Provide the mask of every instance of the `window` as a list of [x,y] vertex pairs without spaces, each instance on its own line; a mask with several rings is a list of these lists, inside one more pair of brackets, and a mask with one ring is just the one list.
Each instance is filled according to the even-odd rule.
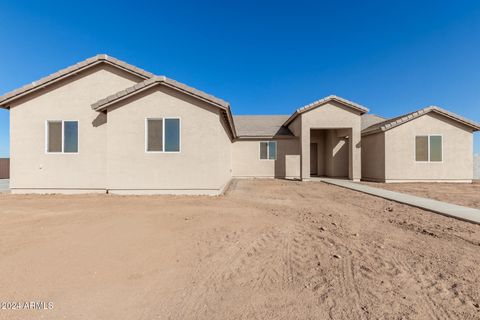
[[428,161],[428,136],[416,136],[416,161]]
[[156,119],[146,119],[146,152],[180,152],[180,118],[158,118]]
[[441,162],[442,160],[442,136],[431,136],[429,137],[430,153],[430,161],[433,162]]
[[415,136],[415,160],[419,162],[442,162],[443,154],[443,137],[440,135],[426,135],[422,136]]
[[78,153],[78,121],[67,121],[56,120],[52,121],[47,121],[46,126],[46,151],[49,153]]
[[264,141],[260,142],[260,159],[263,160],[276,160],[277,146],[277,145],[276,141],[269,141],[263,142]]

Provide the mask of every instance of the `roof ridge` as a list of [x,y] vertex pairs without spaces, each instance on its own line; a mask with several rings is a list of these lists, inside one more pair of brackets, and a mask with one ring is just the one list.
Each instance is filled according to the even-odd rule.
[[306,109],[308,109],[314,106],[333,100],[337,100],[346,104],[348,104],[356,107],[360,109],[365,109],[367,113],[369,109],[359,104],[349,100],[333,94],[327,96],[312,102],[302,107],[295,109],[298,111],[302,111]]
[[0,97],[0,107],[6,107],[7,103],[31,93],[39,89],[54,83],[71,75],[78,71],[82,71],[100,62],[107,62],[119,68],[143,78],[148,79],[154,76],[154,74],[118,59],[104,54],[98,54],[93,56],[50,74],[23,86],[6,93]]
[[349,100],[343,98],[336,95],[329,95],[297,109],[296,110],[285,123],[284,125],[287,126],[300,114],[308,111],[315,108],[327,103],[331,101],[336,101],[342,104],[344,104],[362,113],[368,113],[369,109],[359,104]]
[[386,131],[417,118],[430,112],[436,112],[443,115],[472,128],[476,131],[480,131],[480,124],[473,121],[467,119],[461,116],[446,110],[438,106],[431,105],[393,118],[383,121],[368,127],[361,132],[367,134],[375,133],[382,131]]
[[154,76],[141,82],[127,88],[119,91],[95,102],[91,106],[93,110],[100,111],[107,107],[111,103],[115,102],[117,100],[122,99],[143,89],[154,85],[158,83],[164,84],[167,86],[172,87],[178,90],[183,91],[191,95],[196,96],[203,100],[206,100],[221,107],[228,110],[230,106],[228,102],[182,83],[162,75],[159,76]]

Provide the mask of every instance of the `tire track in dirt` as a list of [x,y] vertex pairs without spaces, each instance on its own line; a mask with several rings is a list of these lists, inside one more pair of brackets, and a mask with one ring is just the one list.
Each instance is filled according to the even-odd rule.
[[354,311],[361,317],[359,318],[364,319],[364,315],[359,303],[360,298],[360,294],[358,286],[355,277],[353,266],[353,261],[351,257],[345,257],[342,261],[342,271],[343,279],[345,280],[344,285],[346,292],[347,296],[352,298],[356,310]]
[[[178,318],[185,318],[196,313],[204,307],[211,304],[205,297],[220,296],[222,291],[228,290],[228,285],[234,283],[239,286],[249,288],[254,292],[260,292],[277,287],[281,292],[302,291],[308,288],[313,288],[323,282],[322,275],[312,268],[318,263],[313,252],[318,249],[312,248],[312,242],[319,245],[318,230],[312,228],[307,224],[291,223],[281,229],[275,228],[266,231],[257,239],[241,249],[241,244],[238,251],[230,253],[226,263],[219,265],[211,261],[205,269],[213,268],[208,275],[197,282],[196,288],[186,297],[182,306],[182,313],[177,314]],[[219,252],[218,256],[225,257],[225,252]],[[251,305],[248,310],[254,310],[257,306]],[[323,242],[323,248],[328,246]]]
[[[422,278],[406,263],[400,259],[393,257],[393,261],[398,268],[399,272],[404,275],[407,279],[408,285],[413,286],[419,288],[420,297],[429,311],[430,316],[434,319],[443,320],[448,320],[453,319],[449,312],[445,309],[443,305],[438,303],[431,297],[430,293],[424,291],[430,284],[424,282]],[[410,275],[412,278],[408,279]],[[415,281],[410,281],[413,279]]]
[[[241,258],[242,244],[247,240],[238,238],[236,243],[230,244],[217,251],[215,255],[204,257],[192,274],[191,279],[192,286],[179,290],[164,303],[169,307],[163,313],[172,319],[180,319],[195,318],[197,313],[203,312],[210,307],[203,298],[217,292],[219,288],[218,282],[220,281],[219,277],[223,274],[226,274],[226,270],[232,266],[233,262]],[[150,320],[153,316],[152,309],[142,315],[141,319]],[[179,303],[176,295],[183,293],[181,301]],[[216,239],[217,237],[215,228],[212,232]],[[159,296],[157,300],[166,300]],[[208,240],[209,236],[207,233],[206,237]],[[154,285],[152,290],[156,290]],[[170,314],[171,310],[175,311]],[[223,239],[217,239],[219,241]],[[171,305],[177,305],[174,307]]]
[[[210,301],[205,297],[218,297],[220,292],[229,289],[225,284],[231,284],[233,281],[240,286],[249,286],[254,290],[258,290],[264,287],[267,282],[270,286],[274,281],[275,275],[280,275],[281,271],[276,270],[272,271],[272,267],[275,266],[274,255],[270,255],[270,261],[260,266],[256,262],[252,267],[252,262],[255,261],[254,257],[265,252],[269,248],[275,248],[275,243],[279,243],[275,230],[269,230],[245,247],[248,249],[242,249],[242,245],[219,252],[215,256],[207,265],[204,265],[203,271],[197,272],[197,274],[205,274],[209,275],[202,278],[198,281],[196,286],[187,296],[182,306],[182,312],[175,316],[179,318],[187,318],[195,315],[203,308],[210,305]],[[261,271],[258,273],[252,272],[252,268]],[[213,314],[216,310],[208,310]],[[224,256],[228,256],[227,260]]]

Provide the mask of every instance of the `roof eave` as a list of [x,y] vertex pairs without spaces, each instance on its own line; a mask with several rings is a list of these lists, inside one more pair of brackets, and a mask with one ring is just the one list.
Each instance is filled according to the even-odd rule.
[[299,115],[305,113],[330,102],[334,101],[338,103],[349,107],[357,111],[362,115],[368,112],[370,110],[367,108],[350,101],[340,97],[333,95],[321,99],[315,102],[298,109],[291,115],[291,117],[282,125],[287,126]]
[[453,114],[449,112],[438,107],[431,107],[433,108],[429,111],[431,112],[435,112],[455,121],[460,123],[466,126],[471,128],[474,131],[480,131],[480,124],[476,123],[472,121],[468,121],[468,120]]
[[299,138],[293,135],[238,135],[236,138],[236,140],[249,140],[268,139],[290,139]]
[[232,134],[232,138],[234,139],[238,137],[237,134],[234,122],[232,112],[231,114],[231,109],[229,106],[226,111],[225,111],[227,115],[228,120],[230,129]]
[[[115,96],[119,94],[114,94],[91,105],[92,109],[99,112],[103,111],[112,105],[117,103],[137,94],[154,87],[158,85],[163,85],[169,87],[210,104],[211,104],[224,110],[230,110],[228,102],[221,103],[201,96],[178,86],[173,85],[165,80],[160,79],[147,84],[139,88],[116,97]],[[230,114],[230,121],[234,122],[233,121]],[[128,88],[122,91],[130,89]]]
[[469,121],[460,116],[454,114],[439,107],[434,106],[430,106],[396,118],[390,122],[387,120],[381,125],[375,128],[368,130],[370,127],[362,131],[362,136],[365,136],[378,133],[387,131],[395,128],[418,118],[429,113],[430,112],[434,112],[461,124],[468,127],[474,131],[480,131],[480,125],[472,121]]
[[287,120],[283,125],[283,126],[288,127],[288,126],[300,113],[296,110]]
[[[65,68],[50,75],[42,78],[29,84],[5,94],[6,98],[2,101],[0,96],[0,107],[8,109],[10,108],[9,104],[16,100],[28,95],[39,90],[45,89],[46,87],[72,76],[101,63],[105,63],[115,67],[143,79],[147,79],[154,76],[154,75],[144,70],[112,57],[110,57],[104,54],[101,54],[85,60],[69,67]],[[35,83],[41,82],[45,81],[40,85],[36,86]],[[85,64],[79,67],[75,67],[82,64]],[[14,93],[20,91],[16,94]]]

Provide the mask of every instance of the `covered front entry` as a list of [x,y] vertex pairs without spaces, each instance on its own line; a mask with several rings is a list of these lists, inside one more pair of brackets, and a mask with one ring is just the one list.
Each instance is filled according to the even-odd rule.
[[350,151],[349,134],[352,129],[341,128],[336,129],[312,129],[310,135],[310,176],[319,176],[328,177],[347,178],[349,177],[350,157]]
[[[334,96],[329,96],[297,110],[295,114],[285,123],[293,134],[300,139],[301,152],[300,157],[300,171],[302,180],[308,180],[311,176],[346,177],[351,180],[359,181],[361,176],[361,117],[368,109],[344,99]],[[311,151],[315,153],[311,156]]]

